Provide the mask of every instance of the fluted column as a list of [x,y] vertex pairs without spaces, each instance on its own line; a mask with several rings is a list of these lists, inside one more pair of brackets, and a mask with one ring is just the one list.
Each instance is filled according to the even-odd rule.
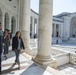
[[22,25],[20,26],[21,28],[22,35],[25,47],[26,50],[29,50],[30,48],[30,0],[22,0]]
[[51,54],[51,46],[52,32],[52,12],[53,4],[53,0],[40,0],[40,2],[39,7],[40,5],[39,10],[39,22],[38,35],[38,51],[37,55],[33,60],[39,64],[45,66],[50,65],[48,66],[56,67],[55,63],[57,62],[53,59],[53,58]]

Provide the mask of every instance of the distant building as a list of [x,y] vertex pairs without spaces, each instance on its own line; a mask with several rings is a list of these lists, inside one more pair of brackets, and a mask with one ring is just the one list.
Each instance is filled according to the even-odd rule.
[[[55,16],[53,16],[53,24],[52,24],[52,36],[53,38],[52,38],[52,43],[62,43],[62,42],[66,42],[70,40],[73,40],[73,41],[76,40],[76,13],[67,13],[67,12],[62,13]],[[38,31],[38,28],[37,27],[38,27],[38,25],[36,25],[36,27],[35,27],[35,18],[37,20],[37,24],[38,24],[38,14],[33,11],[31,12],[33,13],[32,18],[34,18],[34,21],[32,22],[32,24],[31,24],[34,31],[33,30],[31,35],[32,35],[32,38],[35,35],[35,28],[37,29],[36,31]],[[35,17],[34,17],[35,16]],[[37,18],[36,17],[37,17]],[[34,22],[34,23],[33,22]],[[33,26],[34,25],[34,26]]]

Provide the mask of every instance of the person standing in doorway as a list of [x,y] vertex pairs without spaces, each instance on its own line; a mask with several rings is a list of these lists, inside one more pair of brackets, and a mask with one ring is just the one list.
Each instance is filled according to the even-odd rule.
[[1,73],[1,61],[2,49],[2,42],[3,36],[2,25],[0,23],[0,75]]
[[20,63],[19,58],[20,52],[22,48],[25,49],[23,41],[21,37],[21,32],[19,31],[18,30],[12,40],[12,51],[13,49],[16,55],[15,63],[17,63],[19,67],[17,68],[20,69]]

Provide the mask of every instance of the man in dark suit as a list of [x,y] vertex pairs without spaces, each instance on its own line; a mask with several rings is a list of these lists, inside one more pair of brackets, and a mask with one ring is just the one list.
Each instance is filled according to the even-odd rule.
[[1,73],[1,60],[2,48],[2,40],[3,36],[2,25],[0,23],[0,75]]

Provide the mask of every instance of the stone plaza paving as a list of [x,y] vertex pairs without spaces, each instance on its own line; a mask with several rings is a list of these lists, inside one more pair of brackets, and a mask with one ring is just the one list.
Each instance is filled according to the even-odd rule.
[[32,58],[26,54],[25,53],[26,57],[25,58],[24,54],[20,54],[20,70],[18,70],[18,65],[16,64],[14,64],[15,58],[15,53],[12,51],[10,51],[7,57],[9,58],[5,59],[2,54],[2,74],[0,74],[1,75],[52,75],[52,74],[42,68],[37,65],[32,61],[28,58]]
[[75,53],[76,51],[76,44],[57,44],[59,45],[55,44],[57,45],[52,45],[52,48],[61,49],[61,50],[70,52]]
[[76,75],[76,65],[68,64],[64,64],[66,65],[63,65],[59,67],[58,68],[60,72],[62,72],[67,75]]
[[[68,63],[68,64],[63,65],[59,67],[58,68],[59,71],[62,72],[67,75],[76,75],[76,65],[73,65]],[[63,43],[65,44],[53,45],[52,48],[62,49],[60,50],[67,51],[73,53],[75,53],[76,49],[76,44],[67,44]],[[66,61],[65,59],[64,61]]]
[[[10,50],[7,56],[8,57],[6,60],[2,54],[2,74],[0,74],[1,75],[57,75],[55,74],[53,74],[51,70],[51,72],[49,72],[46,70],[45,70],[38,65],[36,64],[30,59],[33,57],[25,53],[21,53],[20,56],[20,70],[18,70],[18,65],[16,64],[14,64],[15,59],[15,55],[14,51],[12,51]],[[57,71],[61,72],[62,74],[60,75],[72,75],[76,75],[76,65],[68,64],[64,64],[66,65],[63,65],[59,67],[58,67]],[[64,49],[62,50],[66,49],[64,50],[68,49],[69,52],[71,49],[71,52],[73,48],[75,51],[76,46],[75,48],[75,45],[70,45],[72,44],[68,45],[64,45],[66,44],[62,45],[55,45],[51,46],[54,47],[58,49]],[[37,41],[35,40],[34,42],[34,39],[31,43],[32,50],[33,49],[37,49],[36,46],[37,48],[37,43],[36,45]],[[57,74],[58,75],[59,75],[61,74]]]
[[[20,65],[21,67],[19,71],[18,69],[18,65],[16,64],[17,65],[14,64],[15,56],[14,52],[12,51],[10,51],[7,57],[8,57],[6,61],[5,59],[2,54],[2,74],[0,75],[55,75],[53,74],[52,74],[42,68],[37,65],[32,61],[30,60],[31,58],[29,55],[28,57],[26,53],[25,55],[27,56],[25,58],[24,54],[20,54]],[[58,67],[58,71],[59,71],[66,75],[76,75],[76,69],[75,65],[68,64]]]

